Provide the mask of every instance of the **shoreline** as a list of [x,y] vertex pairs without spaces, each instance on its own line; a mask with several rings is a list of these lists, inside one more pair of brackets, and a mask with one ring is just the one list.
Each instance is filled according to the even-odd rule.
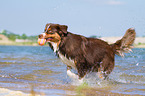
[[25,91],[19,90],[16,88],[15,90],[15,88],[1,87],[0,88],[0,96],[46,96],[41,93],[38,93],[34,91],[35,90],[31,88],[30,91]]
[[[136,37],[133,45],[135,49],[136,48],[145,48],[145,37]],[[116,41],[121,39],[123,37],[100,37],[102,38],[98,38],[105,41],[109,44],[112,44],[116,42]]]
[[[55,95],[58,93],[55,93],[56,90],[59,91],[61,92],[58,92],[59,94],[67,96],[80,96],[78,95],[85,96],[91,96],[91,95],[95,96],[99,95],[99,96],[101,95],[102,96],[106,95],[105,96],[111,95],[112,96],[129,96],[131,95],[142,96],[138,94],[124,94],[120,93],[112,92],[107,88],[106,89],[104,88],[96,88],[83,85],[77,86],[71,86],[59,85],[55,85],[53,86],[49,86],[48,85],[47,90],[47,92],[44,92],[46,91],[46,88],[45,90],[44,88],[45,91],[42,90],[44,89],[41,89],[39,89],[39,92],[34,91],[33,89],[29,92],[24,92],[24,91],[6,88],[1,88],[0,86],[0,96],[44,96],[51,95]],[[54,92],[54,93],[50,91],[54,90]]]
[[[9,41],[11,40],[6,41],[0,40],[0,45],[11,46],[38,46],[40,45],[36,42],[19,42]],[[145,48],[145,37],[136,37],[136,38],[133,45],[134,45],[134,48]],[[115,43],[116,41],[121,39],[123,37],[100,37],[102,38],[97,38],[103,40],[107,42],[109,44]],[[48,46],[48,44],[47,44],[43,46]]]
[[[36,43],[34,44],[1,44],[0,42],[0,46],[41,46],[37,44]],[[134,44],[134,46],[133,44],[134,48],[145,48],[145,44]],[[50,46],[46,44],[46,45],[43,46]]]
[[[0,46],[41,46],[37,44],[32,45],[34,44],[0,44]],[[134,44],[134,46],[133,44],[134,48],[145,48],[145,44]],[[48,45],[43,45],[46,46],[50,46]]]
[[26,93],[25,93],[21,91],[16,91],[5,88],[0,88],[0,96],[33,96],[33,95]]

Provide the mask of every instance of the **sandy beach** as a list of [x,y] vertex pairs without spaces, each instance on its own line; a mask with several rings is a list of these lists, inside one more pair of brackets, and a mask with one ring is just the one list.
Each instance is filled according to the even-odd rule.
[[[135,41],[134,42],[134,47],[137,48],[145,48],[145,37],[136,37]],[[114,43],[118,40],[119,40],[123,37],[101,37],[100,39],[105,41],[109,43],[110,44]]]
[[33,96],[31,94],[27,94],[20,91],[15,91],[4,88],[0,88],[0,96]]
[[6,88],[0,88],[0,96],[45,96],[45,95],[41,93],[39,94],[35,92],[33,91],[35,90],[30,90],[32,91],[25,93],[27,92],[23,92],[19,90],[14,90]]

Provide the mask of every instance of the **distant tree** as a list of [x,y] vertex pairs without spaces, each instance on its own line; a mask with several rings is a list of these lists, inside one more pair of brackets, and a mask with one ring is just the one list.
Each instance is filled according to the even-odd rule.
[[92,35],[92,36],[89,37],[91,38],[97,38],[97,36],[96,35]]
[[9,40],[15,41],[17,39],[22,39],[26,40],[27,39],[32,41],[33,42],[37,42],[38,36],[27,36],[25,33],[21,35],[17,34],[14,33],[6,30],[2,30],[2,32],[0,34],[2,34],[9,38]]
[[22,39],[20,35],[16,35],[17,40],[18,39]]
[[26,38],[30,40],[31,40],[36,42],[38,38],[38,36],[30,36]]
[[6,30],[2,30],[1,34],[2,34],[6,36],[7,35],[7,31]]
[[101,38],[101,36],[92,35],[92,36],[89,37],[91,38]]
[[8,35],[9,40],[15,41],[16,37],[16,35]]
[[25,40],[26,38],[27,40],[27,35],[23,33],[21,37],[21,38]]
[[17,36],[13,33],[6,30],[2,30],[1,34],[2,34],[9,38],[9,40],[15,41],[16,37]]

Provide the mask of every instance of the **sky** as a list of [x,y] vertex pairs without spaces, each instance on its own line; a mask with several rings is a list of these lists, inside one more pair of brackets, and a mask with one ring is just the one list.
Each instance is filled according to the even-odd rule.
[[24,33],[29,36],[32,35],[37,35],[43,32],[44,28],[47,23],[52,23],[66,25],[68,26],[68,31],[77,34],[83,35],[88,37],[94,35],[103,37],[114,36],[123,36],[128,28],[130,28],[134,27],[138,36],[145,36],[145,0],[0,0],[0,31],[1,31],[5,29],[20,35]]

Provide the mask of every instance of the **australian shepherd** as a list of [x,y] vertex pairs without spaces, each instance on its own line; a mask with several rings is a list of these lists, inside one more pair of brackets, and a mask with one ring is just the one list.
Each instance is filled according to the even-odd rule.
[[[87,74],[91,72],[95,72],[99,73],[99,77],[103,79],[106,79],[110,73],[111,73],[114,68],[115,62],[115,54],[122,56],[124,56],[124,53],[127,53],[133,51],[130,49],[134,47],[132,45],[135,39],[136,33],[135,34],[135,29],[133,28],[128,29],[125,34],[121,39],[117,41],[113,44],[109,44],[106,42],[100,39],[94,38],[88,38],[81,35],[74,34],[70,32],[67,31],[68,26],[64,25],[63,25],[48,23],[45,27],[44,33],[43,33],[39,35],[39,39],[45,39],[49,44],[51,48],[57,55],[67,66],[67,75],[74,78],[78,78],[80,80]],[[77,74],[71,72],[71,70],[72,68],[76,70],[77,70]]]

